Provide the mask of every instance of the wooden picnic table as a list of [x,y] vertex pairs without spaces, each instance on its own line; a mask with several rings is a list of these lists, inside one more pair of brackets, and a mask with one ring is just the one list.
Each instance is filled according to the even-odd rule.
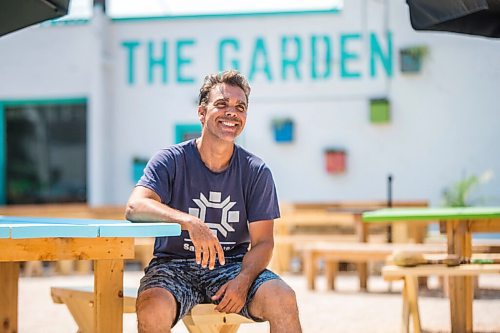
[[[472,254],[472,233],[477,232],[483,232],[487,233],[500,232],[500,207],[466,207],[462,208],[432,208],[398,209],[384,209],[363,213],[363,219],[365,223],[394,222],[404,222],[409,223],[432,220],[441,222],[446,224],[447,244],[447,249],[449,254],[456,254],[466,259],[470,259]],[[452,332],[472,332],[473,327],[472,322],[473,280],[471,276],[461,276],[449,278],[449,291],[451,320]]]
[[[354,229],[354,233],[353,237],[347,237],[350,235],[340,235],[340,237],[349,238],[349,242],[367,243],[369,240],[369,225],[363,222],[362,217],[364,213],[374,208],[351,207],[328,207],[321,209],[298,209],[291,213],[284,215],[281,219],[276,222],[276,238],[277,246],[275,251],[279,252],[278,260],[273,269],[279,272],[283,271],[283,266],[289,263],[292,255],[292,250],[290,244],[303,244],[307,242],[332,242],[336,243],[340,240],[329,239],[330,234],[324,233],[321,235],[309,235],[291,234],[292,229],[298,227],[304,228],[311,227],[337,227],[350,228]],[[422,243],[424,239],[426,223],[420,223],[409,227],[404,225],[397,229],[398,233],[396,239],[406,242],[409,238],[415,243]],[[368,265],[366,261],[361,261],[356,263],[360,284],[360,290],[367,290],[368,272]]]
[[94,260],[94,329],[94,333],[117,333],[123,331],[123,277],[124,259],[130,259],[134,257],[134,237],[155,237],[180,235],[180,225],[171,223],[132,223],[128,221],[118,220],[77,219],[59,218],[44,218],[0,216],[0,300],[0,323],[0,333],[13,333],[18,332],[18,286],[20,262],[38,260],[50,261],[61,260]]

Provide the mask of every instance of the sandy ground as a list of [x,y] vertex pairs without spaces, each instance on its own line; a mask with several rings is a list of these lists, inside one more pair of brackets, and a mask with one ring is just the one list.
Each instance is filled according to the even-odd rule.
[[[303,331],[307,333],[329,333],[334,332],[351,333],[366,332],[381,333],[400,332],[401,296],[400,298],[401,283],[392,283],[392,292],[389,292],[389,284],[383,281],[381,277],[375,276],[370,277],[368,294],[358,292],[356,275],[344,272],[337,280],[337,291],[333,292],[326,291],[324,278],[320,277],[318,281],[318,290],[313,292],[307,290],[305,279],[299,275],[284,275],[283,278],[293,287],[297,294]],[[77,327],[65,306],[58,304],[53,304],[50,295],[50,286],[68,286],[91,285],[94,277],[89,276],[62,276],[21,278],[19,288],[20,297],[19,312],[19,333],[56,333],[77,332]],[[483,290],[479,298],[474,301],[474,332],[500,332],[500,276],[482,276],[479,282]],[[421,319],[425,332],[450,332],[448,301],[437,291],[422,291],[420,301]],[[256,324],[242,325],[239,332],[246,333],[270,332],[267,322]],[[143,272],[138,271],[125,271],[124,282],[125,287],[136,287]],[[137,332],[135,314],[124,314],[124,332],[130,333]],[[183,324],[179,323],[173,329],[173,333],[188,333]],[[430,280],[431,287],[438,281]]]

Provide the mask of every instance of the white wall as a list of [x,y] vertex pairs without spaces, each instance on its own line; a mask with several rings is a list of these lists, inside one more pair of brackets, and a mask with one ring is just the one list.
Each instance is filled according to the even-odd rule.
[[[427,199],[437,206],[443,188],[466,174],[478,174],[489,168],[495,172],[495,178],[481,188],[482,195],[495,198],[490,203],[500,203],[500,156],[498,152],[500,113],[498,100],[500,43],[496,40],[452,34],[415,32],[411,28],[405,2],[388,1],[390,8],[385,8],[383,1],[365,0],[349,0],[340,13],[131,21],[110,22],[104,62],[107,101],[92,106],[94,112],[106,112],[105,123],[98,131],[105,149],[93,157],[103,157],[99,165],[109,169],[90,183],[100,187],[91,201],[96,204],[125,202],[132,188],[131,165],[133,156],[149,157],[157,150],[174,142],[174,124],[196,122],[196,99],[201,80],[206,73],[217,71],[217,46],[220,39],[234,36],[240,43],[238,54],[244,73],[248,73],[255,39],[261,36],[265,39],[274,78],[269,82],[262,74],[253,81],[248,123],[240,142],[267,162],[273,171],[281,200],[318,200],[385,199],[387,174],[394,174],[394,199]],[[90,25],[33,28],[0,38],[0,100],[95,96],[95,53],[97,48]],[[369,58],[367,33],[374,32],[381,36],[387,26],[393,35],[393,77],[389,80],[381,71],[373,79],[368,73]],[[313,80],[308,75],[311,58],[306,46],[312,34],[330,36],[333,43],[333,76],[326,80]],[[298,35],[304,44],[303,60],[300,65],[302,79],[280,80],[280,37]],[[164,40],[168,42],[169,82],[147,83],[147,61],[145,53],[147,42],[152,41],[156,47]],[[349,67],[362,73],[359,79],[340,78],[339,70],[339,36],[348,33],[361,33],[361,42],[349,44],[361,57]],[[429,46],[422,73],[411,75],[400,73],[398,50],[403,47],[423,44]],[[332,146],[343,146],[348,152],[348,171],[340,176],[325,173],[323,150]],[[184,76],[195,77],[195,82],[184,84],[175,81],[175,41],[192,38],[196,44],[183,50],[194,62],[184,68]],[[271,119],[287,115],[295,120],[296,140],[290,144],[277,144],[272,140]],[[385,125],[370,124],[368,116],[368,99],[386,96],[391,100],[392,121]],[[127,83],[127,56],[122,41],[140,41],[136,56],[136,80],[134,84]]]
[[88,25],[76,25],[74,26],[60,26],[47,28],[35,27],[27,28],[20,31],[3,36],[0,40],[0,100],[11,99],[64,98],[81,97],[88,95],[90,64],[86,61],[93,52],[91,45],[91,38]]

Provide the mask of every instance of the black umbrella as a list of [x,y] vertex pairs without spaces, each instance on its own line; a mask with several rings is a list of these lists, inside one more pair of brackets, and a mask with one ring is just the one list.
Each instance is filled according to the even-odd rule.
[[34,24],[42,22],[46,20],[58,18],[67,14],[69,5],[69,0],[0,0],[0,36]]
[[407,0],[410,12],[410,16],[412,27],[416,30],[427,30],[444,31],[491,37],[500,38],[500,0]]

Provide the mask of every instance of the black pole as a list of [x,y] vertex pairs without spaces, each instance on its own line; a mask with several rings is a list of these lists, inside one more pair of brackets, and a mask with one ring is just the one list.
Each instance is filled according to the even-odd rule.
[[[388,208],[392,208],[393,204],[392,203],[392,184],[393,178],[392,174],[389,174],[387,177],[387,206]],[[389,224],[388,228],[387,229],[387,239],[388,243],[392,243],[392,225]]]
[[392,184],[393,178],[392,174],[389,174],[387,178],[387,207],[392,208]]

